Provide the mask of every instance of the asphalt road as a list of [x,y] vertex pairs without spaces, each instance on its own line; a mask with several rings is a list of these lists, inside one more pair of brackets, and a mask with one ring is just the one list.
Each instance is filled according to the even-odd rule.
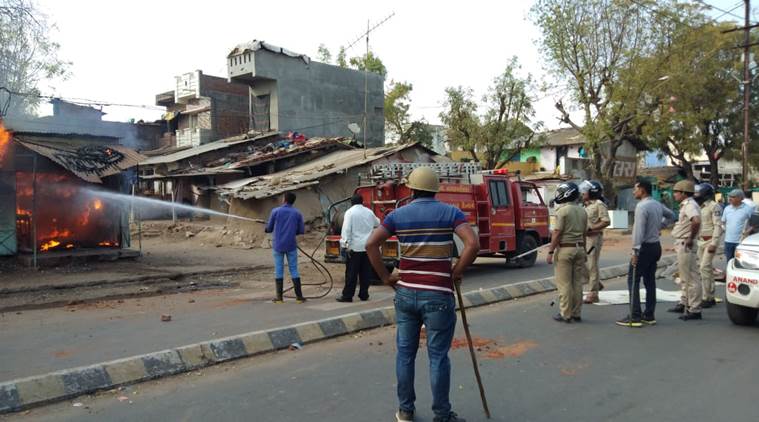
[[[565,324],[551,321],[553,293],[469,310],[472,333],[482,341],[494,341],[477,352],[494,421],[656,421],[757,420],[755,378],[759,371],[759,361],[755,356],[759,327],[735,327],[728,322],[723,305],[705,311],[705,320],[682,322],[664,311],[668,304],[658,304],[658,326],[632,329],[613,325],[613,321],[625,313],[626,306],[590,306],[583,309],[583,323]],[[36,409],[4,418],[10,421],[23,420],[48,421],[56,420],[233,421],[239,420],[278,421],[326,420],[335,421],[392,421],[396,403],[394,382],[394,331],[392,327],[305,347],[301,350],[246,359],[192,373]],[[468,354],[464,347],[451,351],[453,366],[452,399],[455,411],[472,421],[484,420]],[[432,421],[424,348],[417,363],[417,421]],[[622,287],[622,282],[614,281],[609,288]],[[460,325],[455,338],[464,339]]]
[[[98,303],[57,308],[0,313],[0,331],[3,337],[0,347],[0,381],[102,362],[232,335],[295,324],[392,304],[392,289],[382,286],[370,288],[371,301],[341,304],[334,300],[340,291],[334,291],[324,298],[310,301],[301,306],[290,303],[275,305],[270,302],[270,294],[255,296],[244,290],[203,291],[147,298],[103,301]],[[553,276],[553,267],[545,264],[542,254],[538,263],[530,268],[506,268],[502,259],[482,258],[466,272],[464,290],[473,290]],[[625,262],[629,257],[624,252],[611,250],[602,257],[602,266],[614,265]],[[170,314],[173,320],[168,323],[159,322],[161,314]]]

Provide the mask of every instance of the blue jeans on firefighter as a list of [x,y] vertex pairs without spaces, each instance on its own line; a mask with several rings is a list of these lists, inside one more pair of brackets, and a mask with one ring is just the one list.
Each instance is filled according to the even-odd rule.
[[427,346],[429,365],[429,375],[433,400],[432,409],[436,416],[448,417],[451,411],[451,405],[449,400],[450,380],[450,362],[448,354],[453,339],[456,322],[454,295],[443,292],[413,290],[398,286],[394,300],[397,329],[397,353],[396,360],[397,392],[400,410],[411,412],[415,410],[415,392],[414,388],[415,360],[419,346],[421,325],[424,324],[426,328]]
[[275,279],[284,279],[284,262],[286,256],[287,262],[291,278],[300,278],[298,270],[298,263],[297,261],[298,251],[296,248],[295,250],[284,252],[273,251],[273,254],[275,266]]

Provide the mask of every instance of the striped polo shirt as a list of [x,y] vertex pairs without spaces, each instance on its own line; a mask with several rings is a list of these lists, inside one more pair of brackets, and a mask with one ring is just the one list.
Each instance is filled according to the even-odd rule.
[[401,249],[399,285],[411,289],[439,291],[453,293],[451,264],[454,247],[453,235],[455,228],[462,224],[468,224],[464,213],[456,207],[440,202],[433,198],[419,198],[406,205],[395,210],[386,216],[382,225],[389,233],[398,237]]

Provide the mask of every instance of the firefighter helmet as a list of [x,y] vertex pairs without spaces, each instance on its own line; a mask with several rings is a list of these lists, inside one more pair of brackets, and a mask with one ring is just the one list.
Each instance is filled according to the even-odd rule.
[[702,203],[709,199],[713,199],[715,194],[715,190],[712,184],[706,183],[701,183],[695,186],[694,197],[698,203]]
[[416,167],[411,173],[408,178],[406,185],[410,188],[417,191],[438,192],[439,190],[439,178],[436,172],[431,167]]
[[591,199],[601,199],[603,195],[603,187],[601,183],[597,181],[593,180],[585,180],[579,185],[579,189],[581,193],[588,193]]
[[693,181],[687,180],[683,180],[679,181],[674,185],[673,190],[675,192],[694,193],[695,191],[695,185]]
[[564,182],[558,186],[554,198],[554,202],[560,204],[575,201],[579,196],[579,189],[576,183],[572,182]]

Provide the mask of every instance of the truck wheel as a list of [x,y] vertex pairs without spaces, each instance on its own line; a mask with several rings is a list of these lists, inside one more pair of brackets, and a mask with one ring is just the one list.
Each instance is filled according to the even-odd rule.
[[[537,241],[534,236],[528,234],[523,237],[521,241],[517,247],[517,251],[516,255],[518,255],[538,247]],[[523,268],[530,267],[534,265],[537,259],[538,253],[537,251],[530,254],[517,259],[514,261],[518,267]]]
[[727,305],[727,311],[729,318],[734,324],[744,326],[750,325],[754,325],[757,315],[757,309],[743,306],[731,303],[726,301]]

